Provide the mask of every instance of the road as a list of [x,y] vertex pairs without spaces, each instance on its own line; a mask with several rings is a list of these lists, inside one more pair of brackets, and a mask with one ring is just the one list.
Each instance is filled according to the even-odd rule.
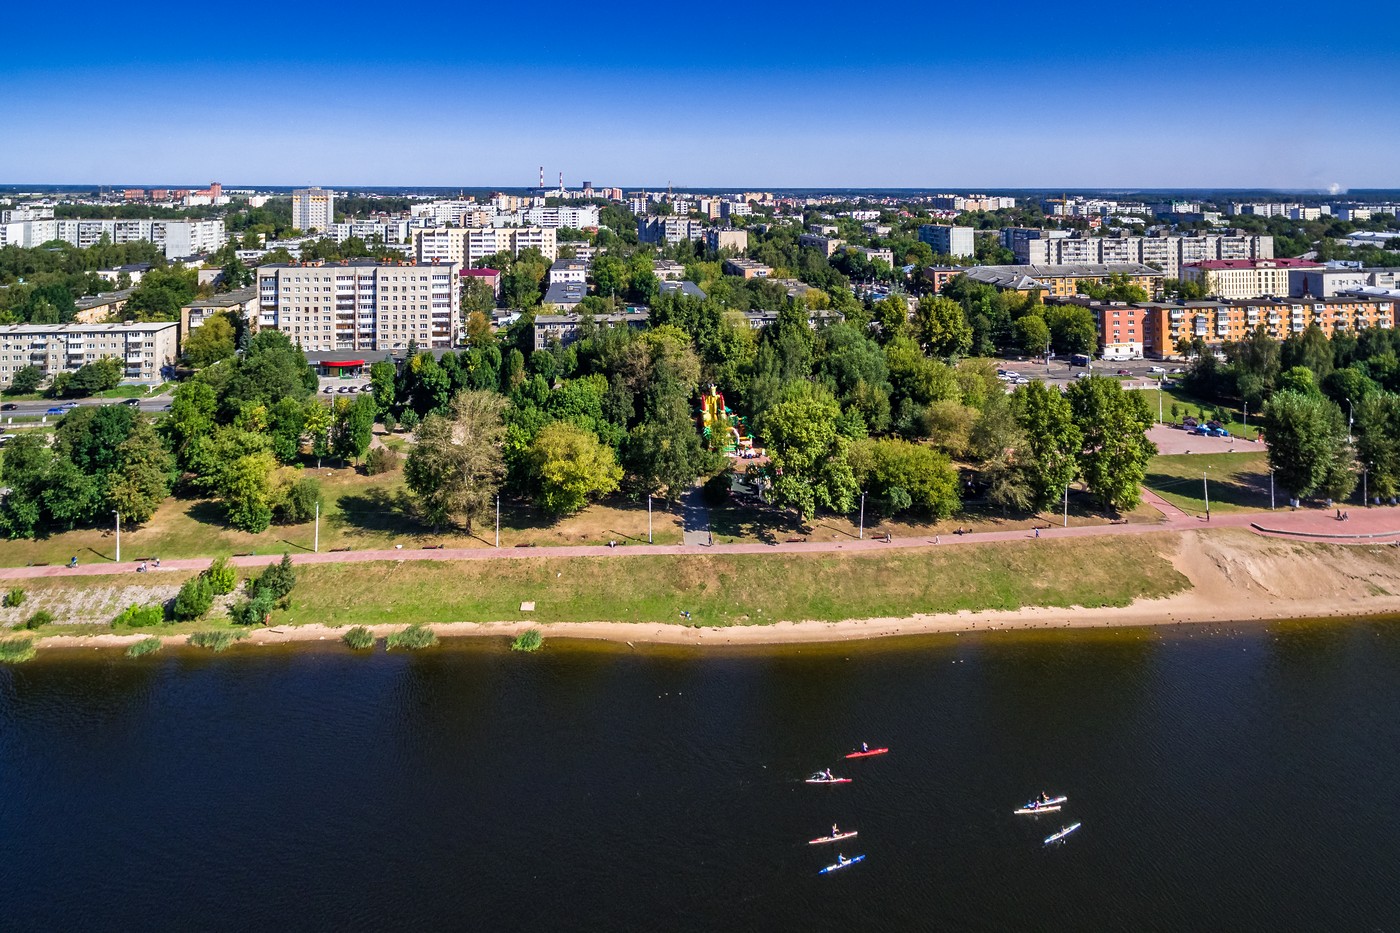
[[[13,417],[44,417],[49,409],[67,403],[56,400],[4,402],[4,408],[0,412],[0,422]],[[143,412],[158,413],[164,410],[172,402],[171,395],[159,395],[140,399],[137,407]],[[87,406],[125,404],[130,399],[114,399],[96,398],[75,400],[79,406]]]
[[[400,561],[450,561],[649,556],[653,555],[796,554],[873,551],[955,547],[995,542],[1179,532],[1209,528],[1243,528],[1261,535],[1300,541],[1371,545],[1400,543],[1400,507],[1356,508],[1348,511],[1349,521],[1337,521],[1334,512],[1320,509],[1280,510],[1273,512],[1216,513],[1211,520],[1187,514],[1150,491],[1144,491],[1144,500],[1163,514],[1162,522],[1064,527],[1045,525],[1038,536],[1033,529],[930,536],[905,536],[888,542],[878,539],[812,542],[655,545],[533,547],[454,549],[382,549],[293,554],[292,561],[298,565]],[[0,580],[69,576],[95,576],[136,572],[138,561],[108,562],[82,563],[75,568],[58,565],[0,568]],[[209,558],[167,559],[156,572],[202,570],[210,564]],[[279,554],[233,557],[230,562],[238,567],[261,567],[280,560]]]

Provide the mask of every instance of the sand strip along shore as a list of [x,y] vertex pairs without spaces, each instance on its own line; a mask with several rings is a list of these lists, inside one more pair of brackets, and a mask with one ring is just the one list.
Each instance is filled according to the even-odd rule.
[[[905,635],[1026,629],[1103,627],[1400,614],[1400,549],[1378,546],[1371,548],[1310,545],[1223,530],[1182,534],[1172,563],[1192,582],[1189,590],[1164,599],[1140,600],[1124,608],[1027,608],[1011,611],[979,611],[823,622],[801,621],[759,625],[705,628],[671,624],[599,622],[538,624],[526,621],[484,623],[464,622],[430,625],[441,637],[508,637],[537,626],[547,638],[570,638],[685,645],[752,645],[841,641]],[[311,624],[250,630],[242,643],[255,645],[338,639],[346,628]],[[79,636],[52,635],[39,640],[39,648],[113,647],[126,645],[149,635],[103,634]],[[369,626],[380,638],[405,626],[397,624]],[[163,636],[167,645],[183,644],[187,635]]]

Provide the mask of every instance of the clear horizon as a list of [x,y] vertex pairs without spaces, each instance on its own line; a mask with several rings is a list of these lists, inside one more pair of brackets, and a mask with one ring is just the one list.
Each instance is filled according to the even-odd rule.
[[[42,41],[21,44],[0,65],[0,99],[15,143],[0,150],[0,178],[36,184],[108,184],[122,178],[262,179],[261,185],[348,187],[532,187],[543,164],[546,184],[627,186],[694,188],[1235,189],[1315,191],[1399,187],[1400,128],[1387,119],[1382,95],[1355,90],[1386,87],[1400,56],[1385,43],[1358,46],[1358,35],[1381,34],[1400,20],[1393,6],[1369,0],[1351,4],[1347,30],[1300,30],[1315,8],[1287,0],[1266,14],[1185,0],[1165,25],[1153,14],[1096,0],[1069,21],[1022,0],[1001,4],[993,20],[976,11],[924,8],[858,19],[847,6],[783,3],[700,21],[682,11],[613,3],[579,18],[577,7],[545,2],[526,19],[513,11],[429,9],[385,31],[372,28],[376,7],[311,2],[294,24],[201,23],[169,0],[143,0],[121,16],[138,34],[89,30],[66,36],[61,51]],[[30,5],[10,12],[14,35],[41,36],[59,27],[49,8]],[[81,0],[67,20],[101,22],[106,8]]]

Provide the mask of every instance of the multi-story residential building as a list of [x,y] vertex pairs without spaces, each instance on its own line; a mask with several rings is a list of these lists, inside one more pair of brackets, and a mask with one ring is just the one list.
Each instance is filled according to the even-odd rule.
[[1100,349],[1105,358],[1167,358],[1177,355],[1180,343],[1200,340],[1211,350],[1219,350],[1227,343],[1243,340],[1261,326],[1273,339],[1281,341],[1315,325],[1328,336],[1338,332],[1354,332],[1371,328],[1395,328],[1397,299],[1392,296],[1362,294],[1323,299],[1307,298],[1259,298],[1235,300],[1212,299],[1203,301],[1124,303],[1095,302],[1083,297],[1058,299],[1088,307],[1094,312],[1099,331]]
[[935,293],[941,292],[942,288],[955,277],[967,271],[967,267],[959,266],[930,266],[923,269],[923,276]]
[[133,287],[80,298],[75,301],[75,311],[73,320],[79,323],[93,324],[109,322],[117,318],[134,291]]
[[1325,267],[1320,263],[1306,260],[1286,259],[1268,259],[1210,260],[1182,265],[1180,271],[1182,280],[1203,283],[1208,295],[1228,299],[1243,299],[1291,294],[1291,278],[1294,274],[1309,271],[1322,271]]
[[935,255],[943,255],[957,257],[969,257],[975,254],[975,232],[972,228],[947,225],[926,224],[919,227],[918,235],[919,240],[929,245]]
[[991,285],[1000,290],[1039,291],[1048,296],[1068,297],[1076,295],[1081,284],[1087,283],[1106,284],[1116,277],[1145,290],[1149,296],[1155,294],[1163,273],[1151,267],[1137,263],[1096,263],[1092,264],[1077,264],[984,266],[970,267],[964,274],[971,280]]
[[1129,237],[1029,236],[1022,232],[1003,231],[1003,241],[1012,251],[1019,264],[1040,265],[1117,262],[1135,262],[1156,266],[1170,278],[1177,278],[1183,264],[1214,260],[1273,259],[1273,236],[1237,233],[1194,236]]
[[653,273],[659,282],[684,280],[685,275],[685,267],[680,263],[672,260],[658,259],[653,262]]
[[667,216],[639,217],[637,221],[638,237],[641,242],[657,244],[664,243],[670,245],[686,240],[700,240],[704,235],[703,223],[683,217]]
[[893,268],[894,262],[894,255],[892,250],[887,248],[872,248],[848,245],[843,247],[843,251],[858,253],[871,262],[882,261]]
[[334,192],[316,187],[293,190],[292,201],[292,226],[296,229],[306,232],[313,230],[320,232],[328,231],[334,222]]
[[748,231],[743,229],[719,228],[712,228],[705,230],[704,236],[707,247],[712,251],[717,253],[722,250],[730,250],[737,254],[741,254],[747,250],[748,242]]
[[258,267],[258,328],[279,328],[307,351],[382,350],[405,348],[411,341],[424,348],[454,346],[460,293],[458,265],[450,263],[380,263],[373,260],[348,260],[332,263],[273,264]]
[[557,234],[554,229],[493,227],[473,228],[444,227],[423,229],[414,232],[416,259],[421,263],[434,261],[474,265],[486,257],[504,252],[517,256],[525,249],[535,248],[551,263],[558,257]]
[[800,246],[807,246],[819,250],[828,259],[846,244],[844,240],[833,237],[808,233],[799,235],[798,242]]
[[338,245],[353,237],[360,239],[367,243],[378,242],[388,245],[397,245],[410,243],[410,224],[408,220],[358,220],[332,224],[326,231]]
[[752,207],[747,200],[726,200],[721,203],[721,217],[726,218],[736,216],[747,216],[752,214]]
[[1328,298],[1349,290],[1374,285],[1372,273],[1360,268],[1319,268],[1299,270],[1289,274],[1289,295],[1295,297],[1315,297]]
[[555,229],[562,227],[578,229],[597,228],[600,224],[600,209],[595,205],[582,206],[536,207],[522,212],[522,222],[532,226]]
[[890,235],[892,231],[891,226],[880,224],[876,222],[862,224],[862,230],[866,235],[874,237],[886,237]]
[[586,283],[588,270],[588,264],[580,260],[574,259],[559,259],[553,263],[548,273],[548,285],[563,283]]
[[600,314],[589,316],[578,313],[556,314],[538,314],[534,320],[534,345],[536,349],[543,349],[555,340],[564,346],[580,338],[582,324],[587,316],[596,325],[602,327],[624,325],[636,328],[645,327],[650,315],[644,311],[622,313]]
[[201,326],[210,317],[219,313],[228,313],[247,322],[255,327],[259,318],[259,289],[254,285],[205,298],[194,300],[180,309],[180,325],[179,338],[182,346],[193,330]]
[[179,324],[172,322],[133,323],[117,323],[44,325],[32,324],[0,325],[0,388],[8,386],[19,370],[31,365],[38,366],[47,378],[73,372],[82,366],[106,358],[114,358],[123,362],[123,377],[130,381],[155,382],[161,379],[163,369],[173,365],[179,353]]
[[723,273],[741,277],[745,279],[760,278],[767,278],[771,275],[773,270],[765,264],[751,260],[735,258],[725,260],[723,264]]
[[84,249],[97,245],[104,240],[115,245],[144,241],[151,242],[160,247],[168,259],[182,258],[218,250],[228,241],[222,220],[78,219],[43,219],[0,224],[0,246],[11,245],[33,248],[54,240],[60,240]]

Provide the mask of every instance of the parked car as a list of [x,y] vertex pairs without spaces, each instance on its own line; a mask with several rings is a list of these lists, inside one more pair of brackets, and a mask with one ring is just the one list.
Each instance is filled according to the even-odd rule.
[[359,387],[359,391],[362,393],[369,393],[373,391],[373,386],[368,384]]
[[1075,379],[1082,379],[1091,377],[1092,374],[1088,372],[1082,372],[1077,374],[1076,375]]
[[64,402],[60,407],[67,409],[73,409],[79,407],[79,403],[75,401]]
[[167,404],[162,407],[161,411],[170,411],[174,408],[172,404]]
[[1131,370],[1121,368],[1117,370],[1117,375],[1122,376],[1131,376],[1132,374]]
[[1198,425],[1191,429],[1191,433],[1200,436],[1213,436],[1213,430],[1203,425]]
[[324,394],[334,394],[335,390],[335,386],[328,386],[322,390]]
[[1229,437],[1230,433],[1224,426],[1218,426],[1209,429],[1212,436],[1221,437]]
[[1175,367],[1170,370],[1170,374],[1177,375],[1184,374],[1188,371],[1182,367]]
[[4,434],[0,434],[0,447],[15,439],[18,435],[11,433],[6,433]]
[[1168,370],[1164,367],[1158,366],[1150,366],[1148,372],[1154,374],[1166,374]]

